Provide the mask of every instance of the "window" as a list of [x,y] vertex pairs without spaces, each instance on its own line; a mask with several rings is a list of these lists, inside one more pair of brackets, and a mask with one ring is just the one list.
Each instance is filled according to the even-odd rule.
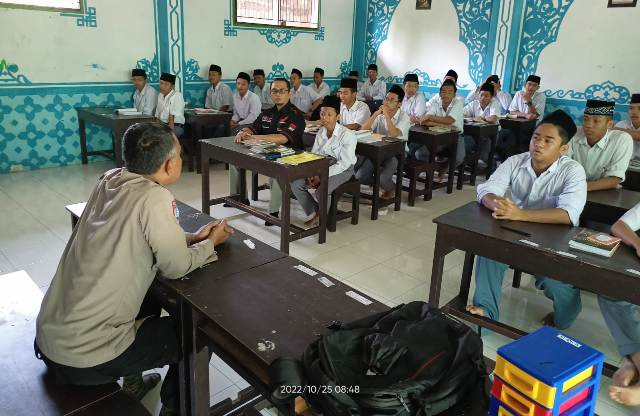
[[236,23],[267,25],[283,27],[293,27],[317,29],[319,26],[319,0],[236,0]]
[[0,0],[0,6],[24,8],[30,8],[48,10],[73,11],[82,11],[81,0]]

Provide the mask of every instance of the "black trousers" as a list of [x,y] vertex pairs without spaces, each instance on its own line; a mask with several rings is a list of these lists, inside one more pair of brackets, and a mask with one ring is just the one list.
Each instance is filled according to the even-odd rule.
[[144,371],[170,365],[162,386],[160,394],[162,404],[173,409],[178,409],[179,389],[178,369],[179,353],[178,338],[175,319],[169,316],[160,317],[161,307],[148,292],[139,311],[137,319],[147,317],[138,329],[134,342],[119,356],[112,360],[94,367],[84,368],[70,367],[53,362],[41,353],[34,341],[36,356],[45,362],[49,370],[55,374],[56,381],[61,384],[90,385],[105,384],[116,381],[121,377],[137,375]]

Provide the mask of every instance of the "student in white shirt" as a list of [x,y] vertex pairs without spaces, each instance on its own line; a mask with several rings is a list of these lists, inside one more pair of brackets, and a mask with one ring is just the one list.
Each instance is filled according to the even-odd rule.
[[157,103],[157,92],[147,81],[147,76],[145,70],[137,68],[132,70],[132,79],[135,89],[133,96],[133,101],[135,109],[145,115],[153,116],[155,112],[155,107]]
[[541,78],[536,75],[529,75],[523,89],[515,94],[509,106],[509,113],[520,118],[532,119],[536,119],[544,115],[546,101],[546,97],[543,93],[539,91]]
[[294,105],[308,117],[312,114],[315,109],[319,106],[323,99],[310,87],[302,84],[302,74],[300,70],[293,68],[290,75],[292,88],[291,91],[291,103]]
[[[362,130],[371,130],[375,133],[382,134],[387,137],[398,138],[404,141],[408,141],[408,134],[410,127],[410,121],[407,115],[401,109],[401,103],[404,97],[404,91],[400,86],[393,84],[389,91],[384,99],[383,103],[362,126]],[[395,196],[395,185],[393,181],[393,176],[397,169],[398,162],[396,157],[392,157],[382,162],[380,174],[380,198],[385,199],[393,199]],[[372,186],[374,183],[374,167],[371,161],[359,155],[358,160],[355,167],[356,177],[362,184]],[[402,178],[397,178],[397,180],[402,180]]]
[[[448,80],[452,80],[457,90],[458,75],[456,71],[450,68],[445,75],[442,80],[442,84],[443,83]],[[429,110],[439,98],[439,94],[436,94],[427,101],[426,106],[426,111],[430,111]],[[462,107],[464,107],[464,97],[456,94],[455,99],[462,101]]]
[[[560,109],[546,117],[537,127],[530,142],[529,152],[513,156],[500,165],[487,182],[477,186],[477,201],[491,211],[494,218],[499,221],[506,220],[578,226],[580,215],[586,202],[587,193],[584,170],[578,163],[563,155],[568,150],[568,142],[577,129],[570,116]],[[510,266],[487,258],[477,257],[475,274],[476,286],[473,303],[466,308],[471,313],[499,321],[499,309],[504,273]],[[546,316],[543,322],[565,330],[573,323],[581,310],[580,290],[571,285],[541,276],[535,276],[537,288],[543,290],[545,295],[553,301],[554,313]],[[508,189],[511,197],[506,196]]]
[[[476,121],[496,124],[501,111],[500,104],[494,97],[494,85],[490,83],[484,83],[480,88],[478,99],[471,102],[464,107],[463,112],[464,117]],[[490,142],[485,139],[480,150],[480,158],[483,162],[488,163],[488,157],[490,149]],[[472,135],[465,135],[465,145],[466,153],[471,153],[477,145]]]
[[[489,83],[493,85],[495,91],[494,98],[500,103],[501,109],[501,115],[507,114],[512,98],[510,94],[502,90],[500,81],[499,76],[494,74],[490,76],[486,79],[485,83]],[[478,86],[475,92],[474,92],[467,97],[467,102],[469,103],[474,101],[478,99],[480,94],[480,90],[481,86]]]
[[417,74],[409,73],[405,75],[403,84],[405,95],[401,108],[404,113],[408,115],[412,124],[416,124],[420,122],[421,117],[426,113],[426,102],[423,94],[419,90],[419,80]]
[[250,80],[250,76],[244,72],[240,72],[237,77],[236,82],[236,91],[233,96],[234,101],[233,108],[233,115],[230,124],[232,131],[231,135],[235,135],[239,130],[252,124],[261,112],[261,105],[260,98],[255,94],[249,90]]
[[354,70],[353,70],[349,72],[348,77],[350,79],[354,79],[357,83],[357,89],[358,97],[360,97],[363,85],[363,82],[361,82],[359,76],[359,72]]
[[376,64],[370,64],[367,69],[368,79],[364,82],[361,90],[359,94],[358,99],[368,102],[383,100],[385,96],[386,92],[386,83],[382,81],[377,79],[378,72],[378,68]]
[[323,98],[326,96],[331,94],[331,90],[327,83],[323,81],[324,75],[324,71],[322,68],[316,67],[314,71],[313,82],[309,85],[319,96]]
[[614,130],[620,130],[629,134],[632,138],[634,142],[634,146],[633,159],[640,159],[640,94],[633,94],[629,106],[629,119],[620,121],[615,125]]
[[567,154],[582,165],[586,173],[588,191],[615,189],[624,179],[633,151],[633,141],[630,135],[624,131],[612,130],[615,103],[601,100],[588,100],[584,112],[582,129],[579,129],[575,136],[571,141]]
[[[432,100],[432,104],[429,108],[425,116],[420,120],[420,124],[427,126],[440,126],[451,127],[460,132],[457,148],[456,161],[456,166],[463,162],[465,155],[465,147],[464,136],[462,135],[464,119],[463,116],[463,101],[456,98],[457,87],[454,81],[450,79],[446,79],[441,86],[439,94]],[[409,159],[428,161],[430,156],[429,151],[426,146],[418,144],[409,143]]]
[[[598,302],[606,324],[616,344],[619,354],[624,358],[622,363],[612,377],[612,384],[609,388],[609,395],[612,400],[628,406],[640,406],[640,383],[639,379],[640,359],[640,306],[598,294]],[[640,203],[625,213],[611,228],[611,234],[620,238],[626,244],[632,247],[640,258],[640,237],[636,233],[640,228]]]
[[[355,152],[357,141],[354,133],[337,122],[341,103],[337,96],[324,96],[320,111],[320,128],[316,135],[312,151],[314,153],[332,157],[337,161],[329,167],[328,190],[329,196],[337,187],[346,182],[353,176],[353,168],[356,162]],[[290,188],[307,215],[314,215],[304,224],[310,227],[317,226],[320,216],[318,203],[308,191],[310,189],[318,189],[321,179],[317,176],[295,180]]]
[[253,92],[260,97],[262,108],[264,110],[272,107],[273,103],[270,92],[270,85],[267,83],[265,83],[265,74],[263,69],[255,69],[253,72],[254,81],[255,85],[253,89]]
[[364,123],[368,120],[371,114],[368,105],[361,101],[357,100],[357,81],[352,78],[341,79],[341,82],[338,94],[342,103],[340,111],[340,123],[345,127],[352,130],[359,130]]
[[212,86],[206,91],[205,108],[207,108],[221,111],[232,112],[233,100],[232,92],[229,86],[221,82],[222,71],[220,66],[212,64],[209,70],[209,80]]
[[184,100],[182,94],[175,90],[175,82],[176,76],[168,73],[162,73],[159,84],[160,90],[157,101],[155,116],[170,127],[178,137],[183,136],[185,119],[184,114]]

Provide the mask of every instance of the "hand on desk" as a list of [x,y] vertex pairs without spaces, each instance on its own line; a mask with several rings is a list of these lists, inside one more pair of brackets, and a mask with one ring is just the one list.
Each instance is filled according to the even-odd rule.
[[239,131],[235,137],[235,141],[236,143],[240,143],[245,140],[249,138],[253,135],[253,131],[247,128],[243,128],[243,129]]
[[494,200],[495,206],[493,210],[492,216],[497,219],[506,220],[513,220],[518,221],[523,220],[523,210],[518,207],[511,199],[507,198],[500,197],[496,197]]
[[207,238],[214,243],[214,247],[219,245],[225,242],[230,236],[234,234],[234,229],[227,225],[226,220],[222,220],[213,226]]
[[209,223],[202,227],[194,233],[186,233],[187,245],[191,245],[202,241],[206,239],[210,234],[213,228],[219,224],[219,221],[215,221],[210,223]]

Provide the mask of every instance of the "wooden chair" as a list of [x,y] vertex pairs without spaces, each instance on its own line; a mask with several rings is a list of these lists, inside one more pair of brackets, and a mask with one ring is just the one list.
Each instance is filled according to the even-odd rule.
[[[345,219],[351,218],[351,224],[356,225],[358,224],[359,216],[360,192],[360,182],[354,177],[339,186],[332,192],[327,224],[327,230],[334,233],[336,230],[337,221]],[[352,206],[351,211],[343,212],[338,210],[338,201],[347,193],[351,194],[352,202]]]
[[[416,198],[420,196],[424,196],[424,201],[429,201],[432,197],[434,172],[436,168],[435,164],[427,162],[414,160],[406,160],[404,166],[404,177],[409,178],[409,186],[403,186],[403,190],[408,192],[408,206],[414,206]],[[424,189],[417,189],[417,183],[419,182],[424,184]],[[426,173],[426,179],[421,178],[419,174]],[[402,180],[401,178],[397,178],[397,180]]]
[[472,153],[466,155],[464,161],[456,169],[455,174],[457,177],[457,182],[456,187],[459,191],[463,189],[463,184],[465,176],[465,168],[470,167],[469,182],[470,186],[475,186],[478,169],[480,154],[479,149],[474,149]]

